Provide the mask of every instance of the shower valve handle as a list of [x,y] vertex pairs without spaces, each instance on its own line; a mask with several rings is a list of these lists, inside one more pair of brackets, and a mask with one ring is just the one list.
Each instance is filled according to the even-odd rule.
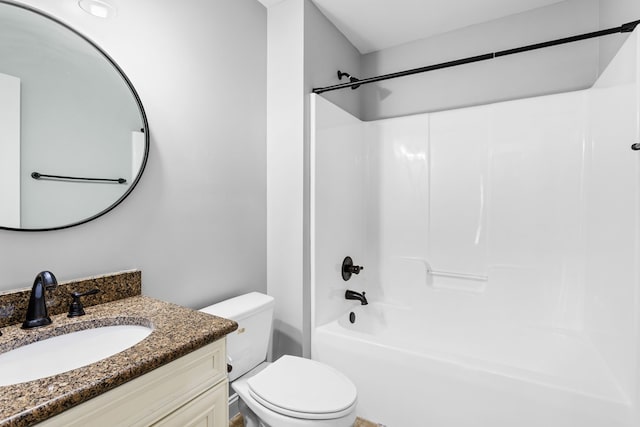
[[364,267],[355,265],[353,265],[348,267],[347,266],[347,271],[348,271],[354,274],[359,274],[362,269],[363,271]]
[[343,261],[342,266],[342,278],[346,281],[350,279],[352,274],[358,274],[365,268],[362,266],[354,265],[351,257],[347,256]]

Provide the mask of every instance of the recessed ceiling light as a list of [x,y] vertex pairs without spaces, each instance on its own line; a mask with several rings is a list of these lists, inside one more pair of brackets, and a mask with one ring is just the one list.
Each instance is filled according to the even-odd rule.
[[116,8],[109,2],[105,0],[79,0],[78,4],[84,11],[94,16],[102,18],[108,18],[112,17],[116,15]]

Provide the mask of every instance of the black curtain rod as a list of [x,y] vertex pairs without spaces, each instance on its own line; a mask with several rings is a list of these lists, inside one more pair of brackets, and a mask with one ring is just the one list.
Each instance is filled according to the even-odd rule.
[[559,45],[603,36],[612,34],[632,32],[640,22],[640,19],[617,27],[549,41],[506,50],[469,57],[428,66],[383,75],[369,78],[361,79],[352,78],[350,82],[319,88],[314,88],[312,92],[318,94],[325,92],[342,89],[350,87],[354,90],[361,85],[430,71],[487,60],[518,53]]

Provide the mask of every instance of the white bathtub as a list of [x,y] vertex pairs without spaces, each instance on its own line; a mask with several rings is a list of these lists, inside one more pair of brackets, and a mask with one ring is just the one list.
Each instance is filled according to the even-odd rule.
[[312,358],[330,364],[343,371],[357,384],[359,396],[358,415],[391,427],[617,427],[634,427],[632,407],[590,341],[578,333],[557,330],[454,321],[442,322],[442,316],[401,307],[371,302],[368,306],[354,306],[355,323],[349,323],[349,311],[333,322],[314,328],[312,340]]

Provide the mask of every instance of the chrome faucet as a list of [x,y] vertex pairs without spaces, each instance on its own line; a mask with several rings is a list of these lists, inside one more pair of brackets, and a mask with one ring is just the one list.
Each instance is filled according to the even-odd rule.
[[54,289],[57,285],[57,281],[54,275],[49,271],[41,271],[36,277],[31,291],[29,303],[25,320],[22,325],[23,330],[48,325],[52,323],[47,311],[46,303],[45,290],[49,290]]
[[346,290],[345,294],[345,298],[348,300],[359,300],[361,303],[361,305],[366,305],[369,303],[368,302],[365,296],[365,292],[360,293],[350,290]]

